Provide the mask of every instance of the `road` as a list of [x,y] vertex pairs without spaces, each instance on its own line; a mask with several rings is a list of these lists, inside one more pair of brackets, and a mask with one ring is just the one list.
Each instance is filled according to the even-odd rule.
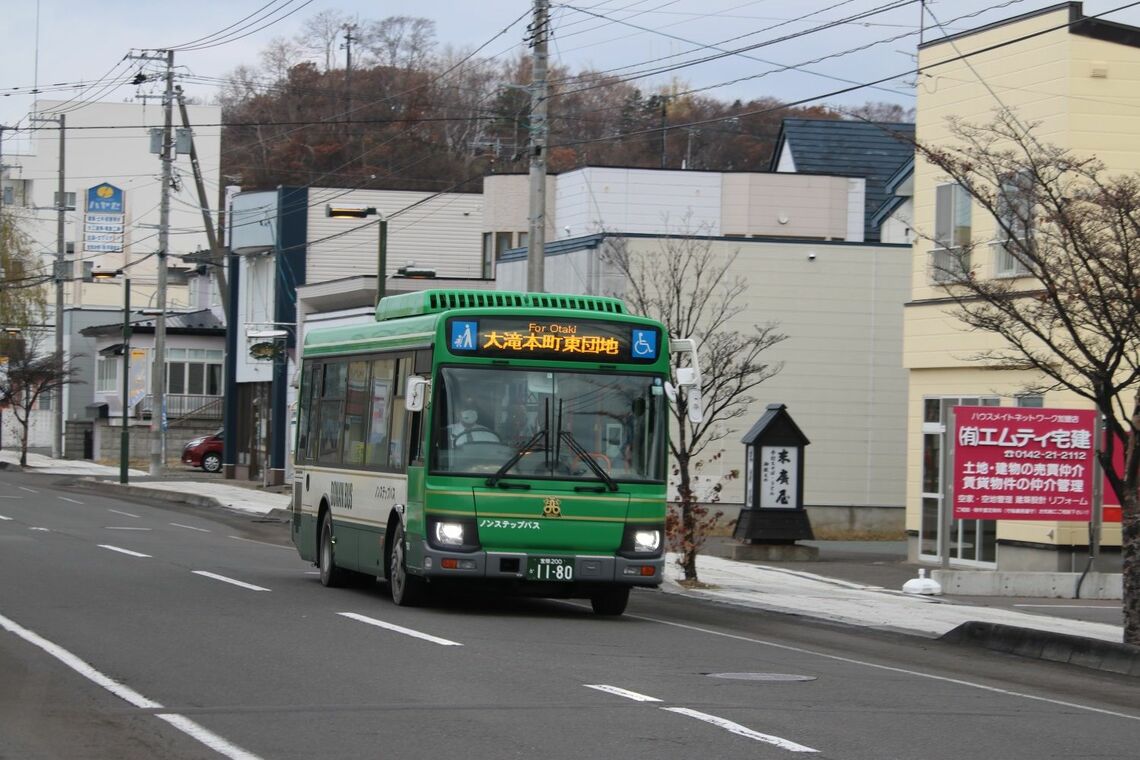
[[395,608],[381,583],[327,590],[287,543],[287,526],[222,511],[128,502],[58,485],[48,476],[0,471],[0,758],[418,758],[461,757],[782,758],[805,754],[843,760],[1132,757],[1140,716],[1135,679],[896,635],[701,602],[658,592],[636,592],[623,618],[595,618],[586,602],[451,596],[419,609]]

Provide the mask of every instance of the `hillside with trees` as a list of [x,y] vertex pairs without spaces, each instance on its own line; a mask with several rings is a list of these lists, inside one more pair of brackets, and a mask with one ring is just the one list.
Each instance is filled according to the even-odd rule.
[[[479,55],[478,51],[439,47],[431,20],[405,17],[353,22],[331,10],[308,19],[302,33],[293,39],[278,38],[261,52],[261,66],[235,69],[220,97],[226,127],[223,133],[223,172],[250,188],[290,184],[437,191],[478,191],[484,174],[527,171],[531,62],[527,55],[505,61]],[[783,118],[843,118],[827,106],[789,107],[761,94],[747,101],[725,102],[689,89],[681,80],[648,93],[610,73],[589,71],[571,72],[553,65],[549,72],[549,171],[558,172],[584,165],[683,168],[731,171],[765,171]],[[879,121],[904,121],[904,109],[890,104],[870,103],[858,110]],[[351,67],[335,59],[346,29],[352,34]]]

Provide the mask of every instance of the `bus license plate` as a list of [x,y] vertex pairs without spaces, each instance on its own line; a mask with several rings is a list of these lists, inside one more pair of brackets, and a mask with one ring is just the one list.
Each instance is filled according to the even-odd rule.
[[560,557],[529,557],[527,565],[527,579],[538,581],[557,581],[566,582],[573,581],[574,567],[572,559]]

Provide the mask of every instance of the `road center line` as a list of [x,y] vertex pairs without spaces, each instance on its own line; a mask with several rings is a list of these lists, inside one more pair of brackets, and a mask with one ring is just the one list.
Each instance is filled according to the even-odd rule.
[[76,504],[81,504],[82,506],[83,502],[67,497],[63,496],[59,496],[58,498],[65,501]]
[[151,528],[141,527],[113,526],[104,526],[106,530],[136,531],[146,532],[152,530]]
[[28,492],[33,493],[37,493],[39,492],[33,489],[21,486],[19,486],[19,489]]
[[604,684],[584,684],[585,687],[612,694],[636,701],[645,702],[661,702],[662,700],[618,687]]
[[1136,721],[1140,721],[1140,716],[1095,707],[1088,705],[999,688],[975,682],[904,668],[879,664],[842,656],[735,634],[728,633],[658,618],[627,614],[626,617],[653,622],[705,634],[756,644],[786,651],[804,654],[874,669],[922,678],[1019,698]]
[[445,639],[379,620],[355,613],[345,612],[337,613],[337,614],[361,622],[381,628],[438,644],[445,646],[462,646],[461,643]]
[[[135,707],[145,710],[161,710],[163,706],[105,675],[75,655],[31,631],[0,615],[0,626],[50,655],[84,677]],[[156,713],[156,717],[168,723],[218,753],[232,760],[261,760],[258,756],[241,748],[182,715],[171,713]]]
[[192,573],[205,577],[217,580],[254,591],[271,591],[267,588],[258,586],[224,576],[205,571],[195,570]]
[[122,548],[109,545],[100,544],[99,547],[131,556],[142,558],[150,558],[151,555],[136,552]]
[[177,527],[188,529],[201,532],[209,533],[209,530],[187,525],[172,522],[170,525]]
[[7,516],[1,515],[0,516],[0,520],[5,521],[11,521],[13,518]]
[[816,753],[818,750],[778,737],[758,732],[729,720],[687,708],[677,707],[664,707],[660,709],[698,719],[724,729],[734,734],[766,743],[792,752],[811,753]]
[[119,510],[113,509],[108,509],[109,512],[133,518],[139,519],[139,515]]

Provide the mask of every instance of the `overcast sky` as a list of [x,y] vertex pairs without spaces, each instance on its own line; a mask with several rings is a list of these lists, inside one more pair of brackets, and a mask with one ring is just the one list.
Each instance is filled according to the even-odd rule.
[[[551,59],[576,71],[589,67],[624,75],[680,63],[673,71],[635,80],[648,93],[675,77],[687,86],[723,100],[773,96],[786,100],[858,104],[871,99],[913,105],[908,77],[839,95],[855,85],[910,71],[921,19],[926,40],[1054,5],[1040,0],[927,0],[925,14],[919,0],[595,0],[552,1]],[[294,37],[304,20],[327,8],[342,11],[365,21],[403,14],[434,20],[439,44],[471,49],[486,45],[479,55],[507,59],[523,51],[531,0],[198,0],[190,4],[132,0],[6,0],[1,34],[4,63],[0,72],[0,124],[24,126],[37,86],[47,99],[83,98],[120,101],[157,87],[127,85],[139,66],[123,60],[134,49],[175,48],[178,70],[197,77],[223,77],[241,64],[258,66],[260,50],[274,37]],[[1085,15],[1103,14],[1115,21],[1140,26],[1140,2],[1090,0],[1084,3]],[[183,87],[189,94],[210,101],[217,88],[188,78]],[[750,50],[697,64],[694,60],[747,46]],[[100,86],[83,90],[76,84],[101,82]],[[181,49],[197,39],[200,50]],[[110,71],[117,86],[105,86]]]

